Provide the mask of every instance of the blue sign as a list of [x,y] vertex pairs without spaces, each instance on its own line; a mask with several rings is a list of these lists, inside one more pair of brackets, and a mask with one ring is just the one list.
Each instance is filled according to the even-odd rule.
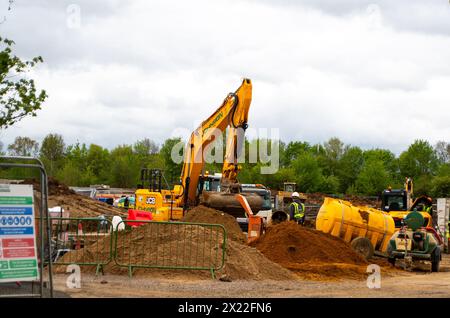
[[33,227],[0,227],[0,235],[32,235],[33,233]]
[[13,206],[11,207],[0,207],[0,215],[32,215],[32,208],[30,207],[17,207]]
[[25,225],[25,217],[21,217],[20,219],[20,223],[21,225]]
[[8,225],[13,225],[13,223],[14,221],[12,216],[9,216],[7,220]]

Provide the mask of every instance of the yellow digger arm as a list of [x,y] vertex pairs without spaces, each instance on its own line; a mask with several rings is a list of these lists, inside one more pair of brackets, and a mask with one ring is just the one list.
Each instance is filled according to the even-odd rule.
[[202,172],[204,165],[204,150],[210,143],[214,141],[214,133],[218,130],[223,133],[227,127],[230,126],[226,146],[226,152],[223,169],[222,183],[235,183],[238,171],[236,131],[241,127],[244,131],[247,127],[248,115],[252,97],[252,85],[250,79],[244,79],[240,87],[233,93],[228,94],[221,106],[192,133],[189,141],[186,146],[184,158],[184,163],[181,175],[181,181],[183,193],[184,206],[192,205],[196,203],[199,178]]

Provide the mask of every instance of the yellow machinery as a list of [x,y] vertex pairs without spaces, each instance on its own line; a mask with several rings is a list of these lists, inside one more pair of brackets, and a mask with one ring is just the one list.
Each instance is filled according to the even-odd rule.
[[[179,185],[175,185],[172,190],[161,190],[161,172],[152,171],[149,176],[142,176],[150,180],[148,189],[140,189],[136,191],[136,209],[152,211],[153,219],[158,221],[175,220],[182,218],[184,212],[190,207],[201,203],[207,206],[221,210],[234,215],[245,215],[242,207],[235,197],[236,193],[241,193],[241,187],[236,178],[240,169],[237,160],[240,149],[239,142],[243,142],[245,130],[248,126],[248,114],[252,97],[252,85],[250,79],[244,79],[240,87],[233,93],[228,94],[220,107],[193,132],[186,146],[184,157],[184,162]],[[215,139],[219,131],[221,137],[228,127],[228,132],[226,144],[226,151],[223,166],[219,192],[209,191],[203,191],[202,185],[202,174],[204,167],[204,151]],[[263,202],[262,198],[258,195],[250,193],[243,193],[252,209],[255,213],[261,209]]]
[[[162,189],[162,181],[163,175],[161,169],[141,169],[141,183],[142,181],[141,189],[136,190],[136,196],[135,205],[137,210],[152,211],[152,219],[156,221],[180,220],[183,216],[183,209],[177,206],[176,193],[178,185],[174,190],[168,190]],[[146,182],[149,182],[146,188]]]
[[374,252],[378,252],[385,253],[390,239],[395,231],[394,220],[389,214],[373,208],[354,206],[350,202],[342,200],[326,197],[320,209],[316,221],[316,229],[340,238],[350,243],[354,249],[368,259],[373,256]]
[[[292,195],[296,190],[296,182],[284,182],[283,187],[284,187],[282,191],[278,191],[275,197],[274,206],[274,210],[272,214],[272,223],[276,224],[285,221],[289,220],[289,205],[293,202]],[[301,200],[306,200],[307,198],[303,193],[299,193]]]
[[404,184],[404,189],[393,189],[389,188],[383,191],[381,197],[382,201],[381,206],[381,210],[389,213],[394,219],[396,228],[400,228],[402,225],[402,220],[412,211],[416,208],[422,215],[424,220],[423,226],[428,227],[432,227],[432,219],[431,212],[432,204],[432,199],[427,196],[420,196],[413,201],[412,197],[413,195],[413,183],[412,179],[407,177]]

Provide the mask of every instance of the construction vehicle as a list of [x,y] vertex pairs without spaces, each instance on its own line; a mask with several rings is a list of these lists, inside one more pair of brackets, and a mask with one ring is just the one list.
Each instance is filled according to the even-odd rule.
[[373,208],[354,206],[349,201],[326,197],[320,209],[316,219],[316,229],[325,233],[338,237],[351,244],[354,250],[361,254],[364,258],[369,259],[375,254],[385,255],[389,241],[395,230],[395,226],[393,218],[387,213]]
[[423,227],[424,221],[424,216],[415,209],[413,211],[408,213],[403,220],[403,227],[395,233],[390,240],[387,251],[389,262],[393,265],[395,265],[397,259],[404,259],[404,269],[410,269],[419,261],[427,261],[431,262],[431,272],[438,272],[440,263],[442,259],[441,253],[443,246],[443,241],[432,228],[427,228]]
[[[260,211],[256,213],[256,216],[261,218],[264,226],[265,226],[270,222],[272,215],[272,207],[271,194],[270,190],[265,187],[264,185],[260,184],[242,184],[242,193],[253,193],[262,197],[263,203]],[[241,229],[244,233],[250,233],[249,227],[251,229],[249,213],[246,211],[246,217],[237,217],[236,220],[239,225]],[[253,210],[252,213],[253,216]]]
[[403,189],[391,189],[390,187],[382,192],[381,197],[381,210],[389,213],[393,217],[396,229],[402,227],[402,220],[408,213],[414,209],[416,209],[422,214],[424,221],[423,227],[432,227],[432,200],[430,197],[422,195],[417,198],[413,201],[413,179],[406,177]]
[[[253,193],[243,193],[237,178],[240,167],[237,160],[241,148],[241,144],[244,140],[243,135],[248,125],[248,114],[252,96],[252,85],[250,79],[244,79],[240,87],[233,93],[228,94],[221,106],[194,131],[193,131],[185,149],[183,166],[179,184],[175,185],[173,189],[169,190],[162,189],[162,174],[160,170],[143,170],[140,180],[148,180],[149,186],[136,190],[136,209],[141,210],[152,211],[154,221],[180,220],[190,207],[200,204],[226,212],[234,216],[244,216],[244,210],[240,202],[234,196],[239,193],[245,196],[252,210],[256,213],[262,208],[263,202],[261,196]],[[228,127],[225,155],[220,182],[220,191],[207,191],[204,186],[209,177],[203,171],[205,162],[204,155],[204,150],[215,140],[217,132],[224,133]]]
[[[292,195],[296,190],[296,182],[283,182],[283,191],[278,191],[275,196],[274,205],[274,210],[272,214],[271,222],[275,224],[278,223],[289,220],[289,205],[293,202]],[[306,200],[307,198],[303,193],[299,193],[301,200]]]

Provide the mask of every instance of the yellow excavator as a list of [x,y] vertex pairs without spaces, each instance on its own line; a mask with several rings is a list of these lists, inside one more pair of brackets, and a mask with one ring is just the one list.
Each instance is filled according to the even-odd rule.
[[[240,167],[238,163],[239,152],[241,148],[240,143],[244,141],[243,134],[248,126],[248,114],[252,97],[252,84],[250,79],[244,79],[240,87],[233,93],[229,93],[219,108],[193,131],[186,146],[184,154],[184,161],[179,184],[170,190],[162,189],[162,180],[163,176],[160,170],[155,169],[149,170],[144,169],[141,173],[141,180],[147,180],[149,186],[136,190],[136,210],[152,211],[153,220],[158,221],[179,220],[189,208],[200,204],[223,211],[237,217],[245,215],[245,210],[235,194],[241,194],[245,197],[252,211],[256,213],[263,207],[263,199],[258,194],[242,192],[242,187],[237,178]],[[204,183],[210,181],[208,176],[203,173],[205,161],[204,156],[205,149],[216,139],[217,132],[224,133],[228,127],[225,155],[220,183],[219,191],[204,191]]]
[[403,220],[409,213],[415,209],[422,214],[424,222],[423,227],[432,227],[433,222],[432,217],[432,199],[429,197],[424,195],[417,197],[413,202],[413,182],[412,178],[406,177],[403,189],[391,189],[390,187],[382,192],[381,197],[381,210],[390,214],[394,220],[396,228],[401,228]]

